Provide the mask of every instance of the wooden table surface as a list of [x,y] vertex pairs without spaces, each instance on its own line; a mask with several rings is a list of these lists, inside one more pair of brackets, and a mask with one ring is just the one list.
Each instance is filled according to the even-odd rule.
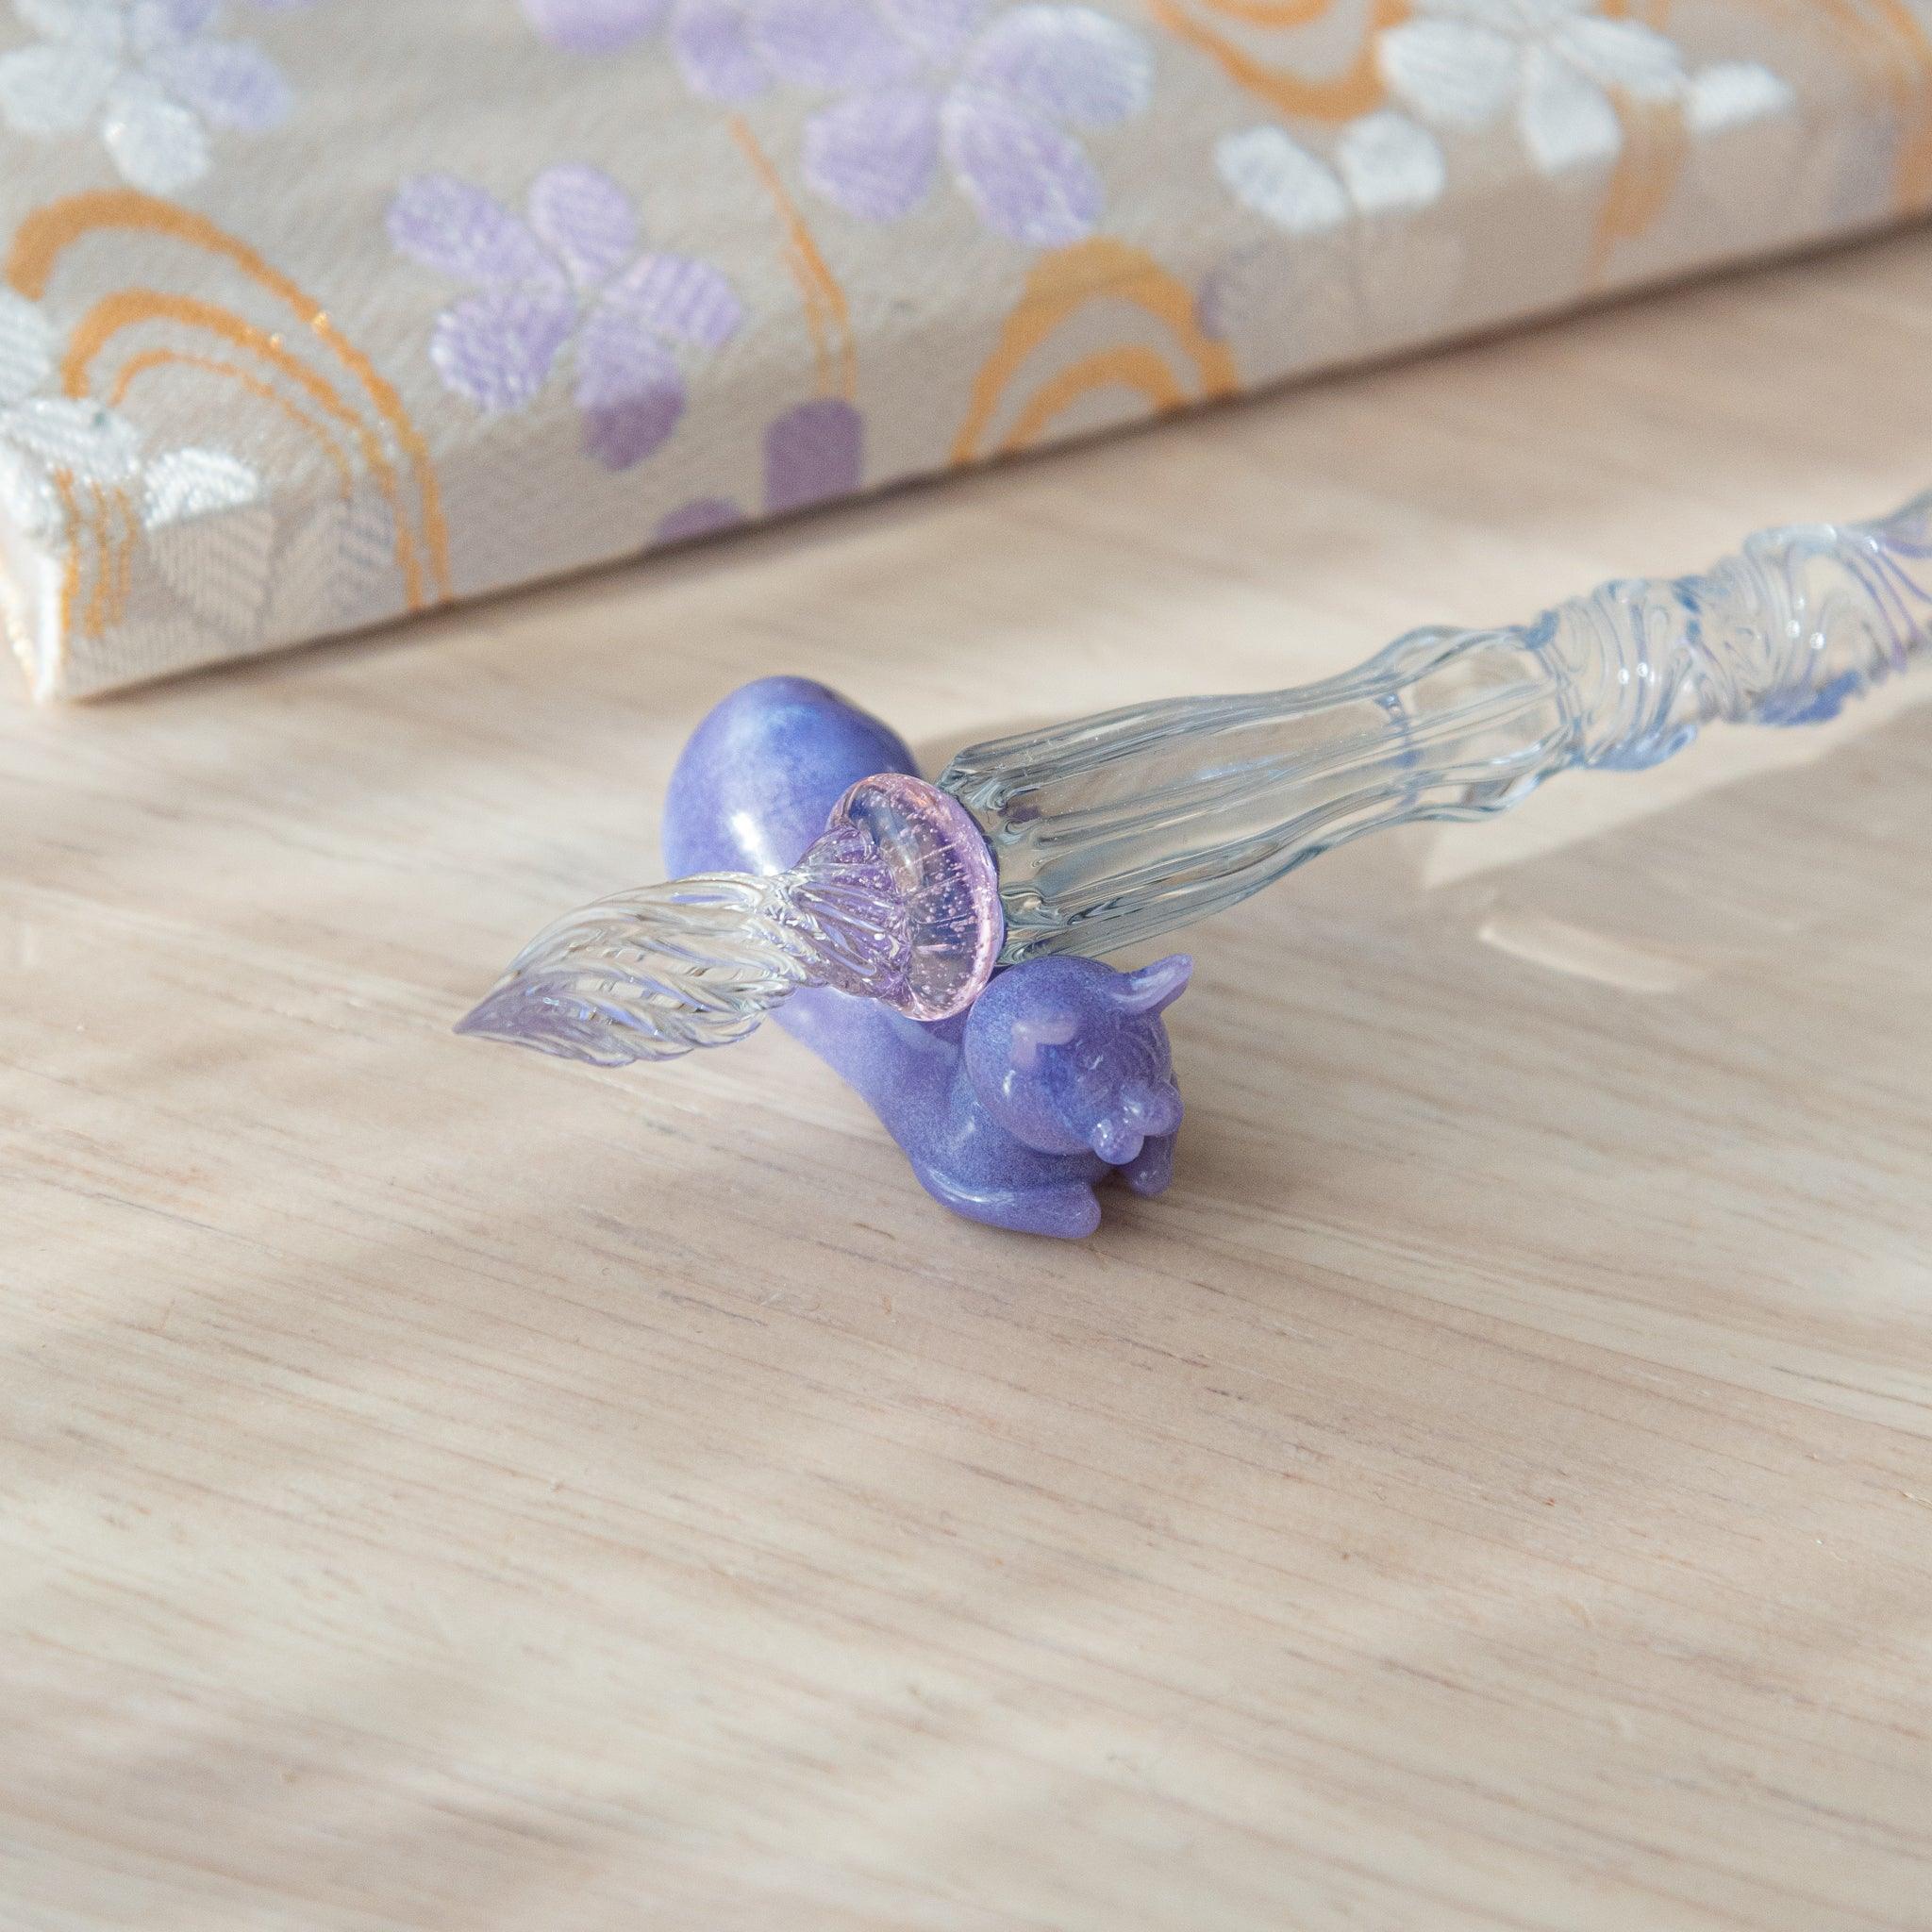
[[1368,840],[1193,935],[1196,984],[1171,1017],[1190,1113],[1169,1197],[1116,1200],[1091,1243],[1028,1241],[948,1219],[848,1091],[776,1030],[702,1062],[606,1074],[451,1038],[448,1024],[538,924],[591,895],[654,876],[657,802],[683,732],[733,683],[783,669],[821,675],[899,724],[924,753],[1115,699],[1274,685],[1341,666],[1417,621],[1512,619],[1610,574],[1697,567],[1761,522],[1879,510],[1932,478],[1932,238],[1922,233],[1604,313],[268,664],[58,714],[0,702],[0,1915],[6,1932],[1089,1932],[1902,1930],[1932,1926],[1932,713],[1880,700],[1821,733],[1713,738],[1666,773],[1559,783],[1504,824]]

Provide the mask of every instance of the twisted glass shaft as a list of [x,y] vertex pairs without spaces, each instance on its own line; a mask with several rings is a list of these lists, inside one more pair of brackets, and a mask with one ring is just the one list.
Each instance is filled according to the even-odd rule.
[[1641,769],[1672,756],[1715,720],[1786,725],[1821,721],[1924,649],[1932,627],[1932,493],[1882,522],[1769,530],[1707,574],[1675,579],[1617,581],[1555,608],[1528,625],[1493,630],[1423,629],[1400,640],[1354,673],[1275,693],[1154,702],[972,747],[956,757],[939,782],[972,812],[998,860],[1008,962],[1061,951],[1098,955],[1191,923],[1231,906],[1333,846],[1376,828],[1413,821],[1475,818],[1509,808],[1549,776],[1572,767]]

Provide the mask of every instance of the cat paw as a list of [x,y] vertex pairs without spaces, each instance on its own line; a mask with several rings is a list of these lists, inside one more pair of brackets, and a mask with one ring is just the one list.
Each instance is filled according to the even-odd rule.
[[1062,1189],[1034,1191],[1015,1197],[1024,1219],[1007,1224],[1019,1226],[1024,1231],[1060,1239],[1078,1240],[1091,1236],[1099,1227],[1102,1216],[1099,1200],[1091,1186],[1083,1185]]
[[971,1220],[1011,1231],[1071,1240],[1083,1239],[1096,1232],[1101,1221],[1100,1204],[1092,1187],[1085,1183],[992,1190],[962,1188],[922,1167],[916,1171],[926,1191],[948,1208]]
[[1172,1179],[1176,1134],[1147,1138],[1136,1158],[1115,1170],[1131,1191],[1145,1197],[1157,1196],[1166,1191]]

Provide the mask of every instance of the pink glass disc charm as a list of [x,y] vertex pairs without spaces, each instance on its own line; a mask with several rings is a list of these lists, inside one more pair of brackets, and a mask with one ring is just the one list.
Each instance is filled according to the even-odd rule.
[[949,794],[916,777],[887,772],[860,781],[842,796],[828,821],[828,831],[849,826],[863,834],[906,920],[905,942],[892,981],[871,988],[874,996],[916,1020],[929,1022],[948,1018],[972,1005],[990,978],[1003,944],[1004,923],[995,865],[984,837],[966,809]]

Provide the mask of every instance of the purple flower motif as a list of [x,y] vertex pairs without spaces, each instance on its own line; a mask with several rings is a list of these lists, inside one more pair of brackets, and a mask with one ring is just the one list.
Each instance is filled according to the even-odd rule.
[[526,14],[552,43],[582,51],[607,52],[668,25],[675,56],[691,88],[720,101],[742,101],[779,85],[837,96],[806,123],[803,171],[813,190],[856,218],[894,221],[924,204],[942,165],[991,229],[1033,247],[1062,246],[1091,234],[1102,211],[1102,189],[1076,132],[1116,125],[1141,111],[1149,96],[1150,62],[1139,34],[1089,6],[1064,4],[999,5],[999,0],[523,0]]
[[[800,405],[771,422],[764,439],[764,515],[778,516],[858,492],[863,482],[863,421],[857,409],[841,398],[824,398]],[[743,524],[746,513],[729,498],[707,497],[689,502],[665,517],[658,529],[658,541],[670,544],[716,534]]]
[[404,181],[388,211],[388,232],[396,250],[471,287],[475,291],[442,310],[433,332],[429,355],[445,386],[491,414],[521,410],[541,391],[566,348],[574,347],[576,395],[588,451],[612,471],[629,468],[659,447],[677,424],[685,406],[685,376],[674,350],[715,351],[735,335],[744,318],[738,299],[722,273],[697,258],[662,253],[639,253],[636,217],[625,192],[606,175],[589,166],[564,165],[549,169],[531,185],[522,219],[482,189],[446,175],[425,175]]
[[573,53],[599,54],[616,51],[658,26],[669,8],[669,0],[522,0],[523,9],[536,30],[553,44]]

